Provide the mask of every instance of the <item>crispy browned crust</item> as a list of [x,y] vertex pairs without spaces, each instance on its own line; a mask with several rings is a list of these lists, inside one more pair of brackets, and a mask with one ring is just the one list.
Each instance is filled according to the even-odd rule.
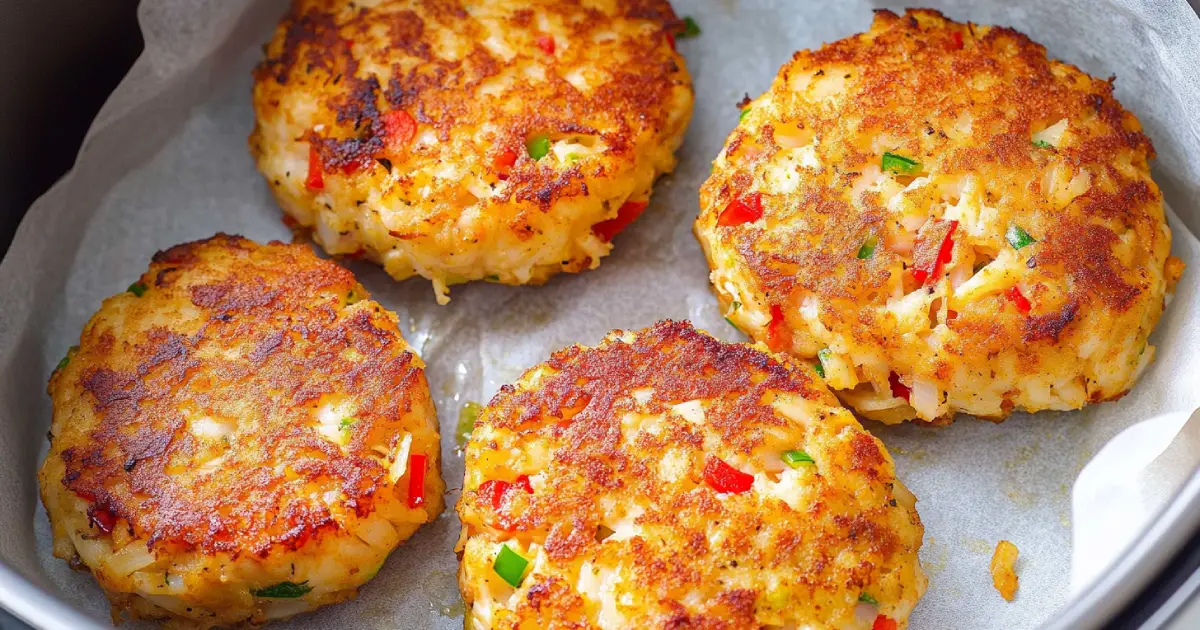
[[[853,84],[849,97],[823,109],[796,102],[793,121],[821,136],[822,163],[838,165],[817,178],[806,179],[798,197],[763,195],[763,209],[768,221],[804,214],[808,228],[787,233],[788,238],[803,237],[803,247],[781,242],[776,235],[753,228],[729,228],[737,246],[780,303],[799,288],[829,299],[853,299],[856,304],[878,306],[887,296],[868,302],[864,296],[885,286],[888,268],[901,257],[881,246],[865,265],[856,260],[858,247],[871,233],[885,233],[886,210],[859,212],[843,200],[848,183],[861,167],[880,158],[861,145],[874,137],[868,130],[897,137],[896,153],[918,156],[928,172],[971,172],[986,168],[998,175],[991,183],[998,193],[1013,185],[1037,194],[1038,179],[1027,176],[1055,158],[1099,167],[1111,180],[1115,193],[1091,192],[1050,222],[1038,258],[1043,274],[1069,273],[1081,306],[1097,303],[1123,311],[1143,289],[1134,269],[1123,268],[1110,251],[1116,225],[1129,226],[1152,237],[1160,232],[1161,213],[1146,211],[1162,202],[1157,188],[1139,178],[1129,178],[1112,165],[1119,155],[1132,153],[1135,165],[1145,169],[1154,149],[1136,119],[1112,97],[1112,80],[1093,79],[1075,67],[1047,59],[1045,48],[1014,29],[993,26],[977,37],[975,25],[952,22],[934,10],[910,10],[902,17],[880,9],[871,36],[861,35],[840,40],[814,51],[798,51],[781,75],[827,66],[847,67]],[[1053,153],[1039,152],[1029,141],[1032,132],[1064,118],[1094,117],[1104,132],[1095,134],[1088,142]],[[974,117],[971,146],[961,147],[938,132],[939,122],[951,121],[966,111]],[[713,206],[722,208],[738,191],[737,172],[708,182]],[[985,77],[996,81],[988,86],[986,107],[973,102],[978,92],[958,88]],[[769,143],[763,152],[739,162],[746,170],[775,153]],[[751,137],[749,132],[738,128],[728,141],[731,148]],[[965,43],[961,50],[949,51],[952,33],[960,33]],[[846,129],[844,119],[862,120],[858,129]],[[770,139],[771,128],[753,131]]]
[[[1029,261],[1021,279],[1035,308],[1028,318],[997,291],[962,307],[947,325],[956,333],[939,349],[940,357],[911,358],[912,365],[893,366],[907,383],[916,371],[927,380],[945,383],[959,361],[981,361],[1020,346],[1027,349],[1017,367],[1023,375],[1040,371],[1039,361],[1061,361],[1039,353],[1051,347],[1067,366],[1079,361],[1074,348],[1092,332],[1117,340],[1128,334],[1145,339],[1162,309],[1162,272],[1170,241],[1159,190],[1150,178],[1148,162],[1155,154],[1137,119],[1113,98],[1113,79],[1094,79],[1072,65],[1048,59],[1045,48],[1013,29],[954,22],[931,10],[909,10],[902,16],[880,9],[870,31],[796,54],[781,70],[769,94],[772,110],[761,124],[741,124],[725,145],[725,161],[703,187],[697,228],[734,255],[768,303],[781,306],[791,329],[803,329],[795,306],[808,294],[819,298],[821,323],[858,346],[878,348],[889,358],[911,341],[894,334],[881,316],[898,281],[906,293],[918,287],[906,270],[937,255],[938,235],[922,233],[912,254],[896,253],[887,244],[900,226],[877,192],[865,191],[854,198],[852,186],[866,167],[878,167],[883,150],[915,158],[927,176],[951,178],[973,174],[984,184],[986,204],[1032,234],[1037,242],[1020,253]],[[801,172],[795,192],[774,193],[761,177],[765,165],[782,150],[775,138],[781,128],[818,140],[814,151],[821,168]],[[1089,189],[1061,209],[1048,202],[1043,179],[1058,164],[1091,176]],[[717,228],[716,217],[733,199],[753,189],[762,192],[763,221]],[[845,80],[845,89],[826,99],[811,99],[788,86],[811,75]],[[1066,118],[1078,139],[1058,148],[1039,148],[1031,143],[1031,135]],[[970,238],[957,231],[954,246],[992,255],[1008,246],[1000,232]],[[858,260],[859,247],[873,234],[880,239],[872,257]],[[970,118],[969,131],[954,138],[955,122]],[[1122,234],[1134,238],[1126,254],[1119,253]],[[945,229],[948,224],[931,222],[925,230]],[[751,330],[762,341],[766,331]]]
[[[597,349],[575,345],[554,353],[546,364],[557,373],[536,390],[520,391],[505,384],[489,404],[489,421],[495,426],[511,430],[544,429],[565,442],[558,452],[572,461],[590,454],[600,461],[617,449],[619,404],[634,388],[653,387],[654,395],[646,407],[648,413],[665,413],[670,405],[695,398],[712,402],[713,425],[720,431],[723,442],[738,452],[749,453],[761,440],[762,427],[784,425],[764,399],[769,392],[787,392],[835,406],[838,401],[823,387],[815,383],[809,373],[788,367],[750,346],[726,344],[695,330],[690,323],[666,320],[639,334],[634,344],[613,343]],[[592,475],[592,481],[605,486],[608,473]],[[561,420],[570,419],[570,424],[562,427]]]
[[[139,282],[148,289],[141,298],[128,294],[111,298],[85,328],[68,366],[55,372],[48,387],[62,421],[49,457],[61,457],[67,471],[60,483],[91,503],[90,513],[105,511],[155,548],[164,546],[218,552],[266,554],[278,546],[294,549],[338,526],[319,497],[312,497],[304,482],[333,483],[361,518],[373,511],[377,492],[390,491],[385,466],[364,445],[367,435],[395,434],[414,429],[413,404],[428,408],[428,392],[420,361],[405,347],[393,317],[370,300],[347,306],[347,294],[368,297],[349,271],[314,256],[307,247],[277,243],[261,246],[240,237],[221,235],[158,252]],[[342,392],[359,403],[353,435],[345,452],[312,430],[312,410],[323,393]],[[225,461],[211,476],[180,475],[200,461],[219,455],[186,431],[187,416],[233,417],[243,427],[235,442],[224,445]],[[436,446],[429,459],[437,471]]]
[[[574,346],[555,353],[548,362],[527,373],[520,386],[504,385],[482,413],[466,455],[467,479],[458,508],[464,523],[464,536],[541,544],[548,559],[546,567],[527,578],[519,602],[491,615],[493,628],[596,628],[595,610],[583,601],[569,570],[585,560],[628,567],[638,602],[622,605],[639,608],[624,623],[651,628],[752,628],[768,593],[755,572],[783,571],[799,593],[792,601],[813,619],[836,620],[847,600],[851,610],[861,590],[879,587],[882,574],[895,571],[877,598],[882,602],[909,598],[909,608],[925,587],[915,560],[922,530],[915,509],[895,507],[893,466],[881,443],[863,430],[809,371],[750,346],[722,343],[684,322],[663,321],[630,337],[617,330],[597,348]],[[705,484],[701,469],[707,457],[754,462],[777,455],[778,434],[789,447],[806,449],[821,461],[821,473],[813,481],[815,501],[802,511],[756,493],[721,495]],[[540,486],[532,496],[514,492],[498,511],[476,489],[481,480],[509,477],[522,469],[506,469],[531,457],[544,458]],[[695,400],[705,401],[704,421],[699,424],[676,418],[657,431],[629,429],[629,414],[667,414],[672,405]],[[635,522],[649,533],[624,540],[599,542],[597,528],[611,518],[604,505],[645,508]],[[789,395],[819,403],[804,427],[782,416],[770,403]],[[659,476],[665,455],[682,451],[692,467],[680,481],[666,482]],[[475,599],[465,572],[460,577],[468,605]],[[745,578],[756,586],[726,586]],[[542,372],[533,387],[525,379]],[[654,390],[639,401],[634,392]]]
[[[302,138],[317,146],[327,172],[354,170],[359,177],[372,178],[388,170],[376,161],[385,158],[400,176],[396,184],[406,191],[424,185],[404,174],[442,162],[473,166],[495,180],[498,174],[485,158],[510,149],[519,157],[507,178],[506,194],[494,201],[520,200],[544,211],[558,199],[588,195],[582,165],[562,171],[528,157],[525,140],[538,133],[554,138],[576,134],[601,136],[615,158],[632,158],[639,136],[665,129],[668,110],[660,106],[680,84],[689,84],[679,56],[665,42],[682,25],[666,0],[640,0],[618,3],[608,12],[570,2],[532,2],[500,19],[500,29],[528,32],[528,47],[507,61],[484,46],[487,30],[455,1],[386,0],[368,9],[340,0],[295,0],[266,49],[266,59],[255,69],[256,101],[260,117],[277,115],[278,94],[285,90],[311,92],[319,101],[321,131],[310,130]],[[643,21],[648,27],[643,41],[623,40],[613,55],[622,61],[601,88],[587,95],[560,78],[537,83],[520,81],[504,92],[505,103],[475,96],[477,87],[507,71],[522,68],[529,56],[542,54],[536,45],[536,16],[565,23],[572,47],[559,47],[554,63],[569,67],[582,61],[587,43],[619,21]],[[381,112],[398,109],[408,111],[420,125],[431,125],[442,143],[429,151],[388,150],[384,145]],[[433,23],[450,29],[469,43],[455,51],[455,60],[440,54],[425,25]],[[363,51],[352,44],[386,23],[388,43]],[[473,135],[486,125],[493,129],[481,147]],[[368,62],[374,70],[366,73],[359,68]],[[260,150],[252,137],[252,150]]]

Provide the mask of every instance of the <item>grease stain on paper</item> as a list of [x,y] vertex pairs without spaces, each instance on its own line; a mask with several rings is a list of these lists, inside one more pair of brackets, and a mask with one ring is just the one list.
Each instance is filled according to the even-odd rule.
[[458,590],[456,571],[445,569],[433,569],[422,582],[422,590],[431,611],[442,617],[451,618],[462,618],[465,613],[465,607]]

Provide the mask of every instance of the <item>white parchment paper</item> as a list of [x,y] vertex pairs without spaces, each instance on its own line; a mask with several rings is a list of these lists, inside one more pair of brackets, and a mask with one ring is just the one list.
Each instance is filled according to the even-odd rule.
[[[249,74],[274,23],[287,8],[281,0],[146,0],[139,13],[148,48],[96,121],[73,172],[32,208],[0,270],[0,399],[5,435],[0,441],[0,478],[13,492],[0,498],[0,559],[20,574],[103,622],[108,604],[88,575],[73,572],[51,556],[47,519],[37,504],[35,472],[51,413],[44,380],[104,297],[123,290],[156,250],[225,230],[259,240],[289,239],[276,207],[248,154],[245,140],[252,126]],[[1079,472],[1106,441],[1141,419],[1200,407],[1200,245],[1191,235],[1200,225],[1200,22],[1182,0],[1074,3],[1066,0],[979,2],[930,2],[954,19],[1014,26],[1047,46],[1052,54],[1098,76],[1117,75],[1117,97],[1141,118],[1160,153],[1155,175],[1173,209],[1174,253],[1190,265],[1155,336],[1159,358],[1128,397],[1081,412],[1020,415],[999,426],[967,418],[946,429],[866,425],[887,443],[906,484],[916,493],[927,534],[921,556],[931,587],[911,619],[911,628],[1030,628],[1048,619],[1067,602],[1072,540],[1071,486]],[[709,290],[707,265],[691,233],[699,188],[725,136],[736,122],[741,95],[761,93],[790,53],[867,29],[876,1],[827,2],[674,0],[679,15],[694,15],[704,32],[699,38],[679,42],[696,82],[696,112],[675,173],[659,181],[647,214],[616,239],[616,251],[596,271],[556,278],[544,287],[514,288],[479,283],[454,288],[450,306],[438,307],[425,280],[396,283],[369,263],[350,266],[379,301],[399,313],[407,336],[425,359],[441,422],[448,505],[454,506],[463,470],[453,433],[463,403],[483,400],[554,350],[575,342],[594,343],[613,328],[641,328],[663,318],[685,318],[729,341],[742,338],[723,321]],[[294,619],[287,628],[461,628],[453,548],[460,527],[452,508],[399,549],[357,600]],[[1017,601],[1006,604],[992,589],[987,567],[994,544],[1004,538],[1021,548]],[[1200,447],[1171,463],[1180,478],[1189,475],[1200,457]]]

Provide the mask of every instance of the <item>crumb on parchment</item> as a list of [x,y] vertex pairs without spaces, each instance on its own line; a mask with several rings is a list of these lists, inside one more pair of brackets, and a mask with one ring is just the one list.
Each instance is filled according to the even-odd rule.
[[1002,540],[998,542],[990,564],[990,569],[994,587],[1006,601],[1013,601],[1018,585],[1018,577],[1015,572],[1014,568],[1019,552],[1017,547],[1012,543],[1006,540]]

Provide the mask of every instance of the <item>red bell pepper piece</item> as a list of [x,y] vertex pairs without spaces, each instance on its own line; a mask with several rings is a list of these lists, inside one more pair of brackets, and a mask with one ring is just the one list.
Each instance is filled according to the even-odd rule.
[[963,37],[961,32],[955,31],[951,36],[951,42],[949,46],[949,50],[961,50],[964,46]]
[[953,236],[958,224],[958,220],[951,220],[949,228],[946,232],[940,245],[936,257],[931,261],[926,261],[913,269],[913,276],[916,281],[922,284],[940,278],[943,266],[951,260],[953,253]]
[[1014,285],[1005,292],[1005,296],[1012,302],[1021,313],[1026,314],[1031,311],[1031,302],[1023,295],[1018,286]]
[[403,110],[392,110],[383,115],[385,143],[389,149],[396,150],[405,146],[412,141],[416,133],[416,122],[410,114]]
[[751,475],[740,471],[718,458],[712,457],[707,460],[703,473],[708,485],[719,492],[741,493],[750,489],[755,478]]
[[111,534],[115,526],[117,518],[115,514],[107,509],[93,504],[88,507],[87,512],[89,522],[106,534]]
[[546,55],[553,55],[555,51],[555,41],[550,35],[542,35],[537,38],[536,44]]
[[720,214],[717,222],[719,226],[734,226],[758,220],[762,215],[761,194],[756,192],[740,197],[735,197]]
[[872,627],[872,630],[897,630],[898,626],[896,621],[884,615],[879,615],[875,620]]
[[508,179],[508,172],[515,163],[518,157],[517,153],[510,149],[505,149],[493,155],[492,166],[497,173],[499,179],[504,180]]
[[315,146],[310,144],[309,151],[308,168],[307,177],[305,183],[306,188],[314,190],[321,190],[324,188],[323,175],[323,168],[320,155]]
[[409,472],[408,499],[407,503],[409,508],[417,508],[422,506],[425,501],[424,492],[427,456],[424,454],[411,454],[409,458]]
[[892,371],[889,375],[889,383],[892,395],[897,398],[900,398],[906,401],[909,401],[911,392],[910,388],[904,385],[899,379],[899,375]]
[[593,226],[592,230],[602,241],[609,242],[620,232],[638,217],[647,208],[648,202],[642,201],[626,201],[619,209],[616,217],[598,223]]
[[505,170],[512,167],[515,163],[518,156],[516,152],[510,149],[504,149],[504,150],[496,154],[493,160],[493,167],[498,170]]
[[507,490],[511,485],[509,482],[501,480],[488,480],[481,484],[478,489],[478,493],[481,498],[485,499],[491,504],[494,509],[499,509],[504,495]]
[[503,501],[503,497],[511,488],[516,487],[521,489],[528,494],[532,494],[533,490],[530,483],[529,476],[523,474],[516,477],[514,482],[510,482],[502,480],[488,480],[481,484],[478,489],[478,494],[481,498],[485,499],[492,505],[493,509],[499,509]]
[[781,305],[771,305],[770,309],[771,319],[768,325],[767,332],[767,345],[772,351],[779,352],[787,351],[792,346],[791,332],[787,327]]

